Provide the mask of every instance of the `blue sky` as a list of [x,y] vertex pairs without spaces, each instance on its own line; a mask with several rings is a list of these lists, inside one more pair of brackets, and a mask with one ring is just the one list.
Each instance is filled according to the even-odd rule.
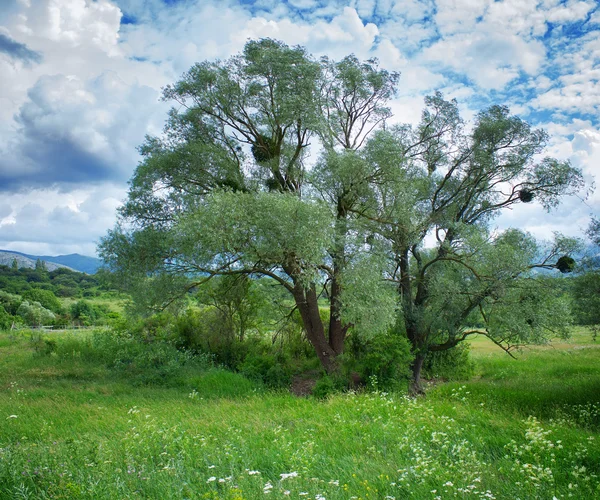
[[[480,108],[493,104],[507,104],[513,112],[551,133],[548,153],[582,168],[590,187],[600,174],[600,6],[593,0],[364,0],[349,2],[321,0],[0,0],[0,248],[43,254],[72,253],[94,254],[96,241],[115,223],[115,210],[126,195],[127,183],[139,159],[136,148],[147,134],[159,134],[169,105],[158,101],[161,87],[174,81],[196,61],[227,57],[238,52],[249,38],[270,37],[305,46],[316,56],[342,57],[352,52],[361,58],[378,57],[383,67],[401,72],[399,97],[391,104],[397,122],[416,122],[420,115],[424,96],[438,90],[458,100],[464,117],[470,120]],[[518,226],[542,238],[549,238],[554,231],[581,236],[592,214],[600,215],[599,191],[568,198],[560,209],[550,214],[533,204],[520,206],[497,220],[498,227]]]

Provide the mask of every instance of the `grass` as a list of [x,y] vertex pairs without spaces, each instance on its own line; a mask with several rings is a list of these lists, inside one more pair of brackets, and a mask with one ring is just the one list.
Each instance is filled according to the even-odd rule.
[[[139,351],[95,341],[93,336],[62,336],[53,347],[36,337],[0,335],[0,498],[161,498],[253,499],[258,498],[356,499],[517,498],[600,498],[600,350],[585,330],[577,330],[570,344],[524,350],[515,361],[478,338],[472,345],[478,374],[472,381],[435,385],[424,399],[411,400],[400,394],[370,393],[336,395],[324,401],[294,397],[284,392],[268,392],[239,375],[181,359],[176,367],[170,365],[169,353],[142,363]],[[107,361],[107,353],[133,361],[115,365]]]

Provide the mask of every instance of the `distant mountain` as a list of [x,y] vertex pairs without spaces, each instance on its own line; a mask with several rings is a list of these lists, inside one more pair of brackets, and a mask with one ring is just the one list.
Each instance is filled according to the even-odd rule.
[[102,264],[101,260],[96,258],[85,256],[78,254],[61,255],[57,256],[37,256],[9,250],[0,250],[0,264],[10,266],[16,257],[19,267],[25,267],[34,268],[37,259],[44,261],[48,270],[51,271],[58,268],[65,267],[77,271],[89,274],[95,274],[98,269]]

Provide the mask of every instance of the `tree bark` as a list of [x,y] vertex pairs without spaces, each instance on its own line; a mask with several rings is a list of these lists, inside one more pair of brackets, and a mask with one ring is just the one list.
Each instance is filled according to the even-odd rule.
[[304,328],[308,339],[315,351],[323,367],[327,373],[332,373],[336,371],[338,366],[336,360],[337,353],[330,345],[325,335],[325,331],[323,323],[320,316],[318,305],[318,298],[314,284],[306,290],[301,284],[296,283],[293,290],[293,295],[302,319]]
[[329,345],[338,356],[344,352],[345,335],[347,330],[342,323],[340,316],[339,298],[340,290],[339,284],[335,273],[331,283],[330,302],[329,337]]
[[416,396],[425,394],[424,390],[421,384],[421,372],[424,360],[425,360],[426,354],[421,353],[417,353],[411,367],[412,375],[412,379],[409,387],[409,391],[411,395]]

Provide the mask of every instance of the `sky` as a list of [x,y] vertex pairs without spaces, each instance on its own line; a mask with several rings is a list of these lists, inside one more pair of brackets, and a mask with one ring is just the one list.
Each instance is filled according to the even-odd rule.
[[[401,72],[398,95],[391,105],[396,122],[417,123],[425,96],[439,90],[458,101],[463,117],[471,121],[479,110],[495,103],[509,106],[512,112],[551,134],[547,154],[570,162],[583,170],[589,189],[600,176],[600,3],[590,0],[360,0],[345,2],[329,0],[0,0],[0,248],[44,255],[75,253],[94,256],[97,242],[115,224],[115,210],[127,196],[127,183],[140,159],[137,150],[146,134],[155,135],[161,132],[170,104],[160,101],[161,88],[177,79],[197,61],[226,58],[239,52],[248,39],[269,37],[304,46],[315,56],[327,55],[337,60],[352,52],[362,59],[377,57],[384,68]],[[548,214],[537,204],[521,204],[494,222],[500,229],[511,226],[525,229],[541,239],[549,239],[554,231],[581,237],[592,215],[600,216],[600,189],[566,198],[560,208]]]

